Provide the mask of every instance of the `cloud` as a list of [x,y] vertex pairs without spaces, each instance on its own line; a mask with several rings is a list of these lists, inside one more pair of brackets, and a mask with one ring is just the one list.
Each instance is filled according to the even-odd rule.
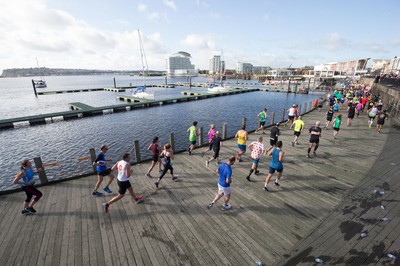
[[148,7],[144,4],[139,4],[137,9],[138,9],[139,12],[145,12],[147,8]]
[[209,17],[213,19],[221,19],[221,14],[213,11],[212,10],[209,14]]
[[392,46],[395,47],[400,47],[400,39],[396,39],[398,40],[392,40],[388,43]]
[[337,33],[331,33],[331,34],[327,36],[321,40],[321,47],[327,50],[332,51],[336,51],[339,49],[348,48],[350,45],[350,41],[344,38]]
[[268,21],[269,19],[269,15],[268,14],[264,14],[262,17],[263,22],[264,21]]
[[211,36],[194,34],[190,34],[185,37],[185,39],[181,40],[181,43],[188,46],[198,49],[207,50],[217,50],[216,48],[216,44],[213,37]]
[[175,10],[176,12],[177,8],[174,1],[172,0],[164,0],[164,4],[168,7],[169,7],[174,10]]

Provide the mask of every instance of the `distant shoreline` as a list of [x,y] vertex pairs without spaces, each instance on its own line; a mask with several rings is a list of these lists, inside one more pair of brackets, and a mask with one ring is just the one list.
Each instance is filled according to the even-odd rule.
[[[0,78],[28,77],[47,76],[65,76],[88,75],[129,75],[133,76],[135,75],[140,76],[142,71],[136,70],[138,71],[132,70],[99,70],[77,69],[71,69],[51,68],[47,68],[43,67],[41,68],[22,68],[4,69]],[[149,76],[166,76],[166,71],[149,70],[148,73]]]

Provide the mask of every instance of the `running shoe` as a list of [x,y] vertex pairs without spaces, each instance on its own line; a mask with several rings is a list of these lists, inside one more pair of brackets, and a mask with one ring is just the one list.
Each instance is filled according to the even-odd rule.
[[206,152],[202,152],[201,155],[201,157],[204,157],[205,153]]
[[317,155],[315,151],[313,153],[315,157]]
[[103,211],[104,209],[105,213],[108,213],[109,209],[109,204],[107,203],[102,203]]
[[136,196],[135,199],[135,203],[138,204],[142,202],[143,202],[144,198],[144,196],[142,195],[138,196]]
[[36,213],[37,212],[34,208],[30,206],[31,207],[24,208],[31,213]]
[[246,176],[247,181],[249,181],[250,183],[251,179],[250,181],[250,176]]
[[305,157],[310,158],[311,158],[309,154]]
[[93,191],[92,195],[97,196],[99,197],[103,195],[102,193],[97,191]]
[[30,214],[31,212],[25,208],[20,212],[23,214]]
[[273,183],[277,186],[280,186],[280,183],[277,181],[276,181]]
[[213,202],[209,203],[207,207],[208,207],[208,209],[212,208],[215,204],[216,203]]
[[177,176],[173,176],[172,179],[173,181],[177,179],[178,177]]
[[293,148],[295,146],[295,142],[293,140],[292,145]]
[[110,187],[106,187],[105,186],[104,191],[111,194],[113,192],[108,188]]
[[263,189],[265,191],[269,191],[269,188],[266,186],[264,186]]
[[227,205],[223,205],[222,208],[222,210],[228,210],[232,208],[232,206],[228,204]]
[[159,188],[159,182],[155,182],[156,189],[157,188]]
[[207,168],[209,165],[209,161],[207,159],[206,164]]
[[150,174],[146,173],[145,176],[149,178],[153,178],[152,177]]
[[255,175],[258,175],[259,174],[259,170],[255,170]]
[[159,172],[160,173],[162,173],[164,171],[160,169]]

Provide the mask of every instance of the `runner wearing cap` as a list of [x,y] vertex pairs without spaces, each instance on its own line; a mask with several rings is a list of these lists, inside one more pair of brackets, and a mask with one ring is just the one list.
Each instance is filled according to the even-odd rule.
[[107,162],[112,160],[110,159],[106,159],[106,155],[104,154],[108,151],[108,147],[104,144],[100,147],[101,152],[98,155],[94,163],[93,162],[93,166],[96,166],[96,170],[98,174],[98,180],[92,193],[92,195],[98,196],[102,196],[102,193],[97,191],[105,176],[109,176],[109,180],[105,188],[104,187],[104,191],[108,193],[112,193],[112,192],[109,187],[113,180],[115,176],[113,174],[107,167]]

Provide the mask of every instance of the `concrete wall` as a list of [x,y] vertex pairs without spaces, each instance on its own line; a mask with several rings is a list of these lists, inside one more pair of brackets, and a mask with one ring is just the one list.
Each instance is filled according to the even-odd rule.
[[400,122],[400,90],[387,87],[378,83],[373,83],[371,90],[373,94],[379,94],[384,104],[384,109],[388,109],[387,110],[391,116],[393,118],[398,122]]

